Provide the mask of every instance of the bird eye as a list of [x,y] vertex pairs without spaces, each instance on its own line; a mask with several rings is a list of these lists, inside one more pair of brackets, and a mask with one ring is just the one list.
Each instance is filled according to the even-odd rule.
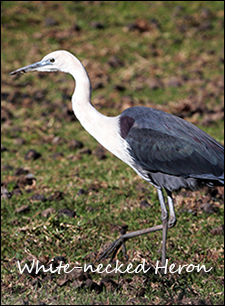
[[52,57],[50,60],[51,63],[54,63],[55,61],[54,57],[53,59]]

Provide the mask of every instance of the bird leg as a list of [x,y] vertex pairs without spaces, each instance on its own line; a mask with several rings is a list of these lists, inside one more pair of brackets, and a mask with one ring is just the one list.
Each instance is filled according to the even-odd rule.
[[[167,229],[172,227],[176,224],[176,220],[174,206],[172,196],[172,192],[166,189],[167,194],[168,204],[170,213],[170,217],[168,222],[168,215],[165,204],[163,194],[161,189],[157,189],[160,202],[162,211],[162,217],[163,231],[162,250],[162,266],[165,266],[166,264],[166,245],[167,233]],[[162,269],[163,273],[165,274],[165,269]]]
[[103,253],[97,260],[98,262],[102,259],[106,259],[107,258],[113,253],[112,258],[111,256],[111,261],[115,256],[120,247],[122,246],[123,254],[126,259],[128,259],[126,252],[125,242],[129,239],[135,237],[145,234],[163,229],[163,225],[158,225],[153,227],[137,231],[136,231],[122,235],[111,244]]
[[[163,268],[166,264],[166,243],[167,235],[168,223],[168,219],[166,219],[162,221],[163,231],[162,248],[162,253],[161,264]],[[163,273],[165,274],[165,269],[162,268]]]
[[[112,253],[111,262],[122,245],[123,254],[126,259],[128,259],[128,256],[126,252],[125,242],[129,239],[135,237],[152,232],[160,230],[162,230],[162,260],[161,258],[162,267],[166,265],[166,247],[167,233],[168,227],[171,227],[175,225],[176,221],[174,209],[171,192],[167,190],[168,203],[171,217],[168,224],[168,214],[165,203],[162,190],[161,188],[157,188],[158,196],[161,208],[162,214],[161,213],[162,224],[142,230],[136,231],[122,235],[111,244],[103,253],[97,260],[98,262],[102,259],[108,258]],[[162,269],[163,273],[165,273],[165,269]]]
[[168,224],[168,228],[170,228],[174,226],[175,226],[176,222],[176,219],[174,207],[172,196],[172,195],[171,191],[167,190],[166,191],[167,193],[168,203],[170,214],[170,216]]
[[[165,203],[163,193],[161,188],[157,188],[158,196],[161,208],[162,214],[161,213],[162,227],[162,235],[163,233],[162,242],[162,254],[161,263],[162,267],[166,265],[166,242],[167,238],[168,220],[168,214]],[[162,269],[163,273],[165,274],[165,269]]]

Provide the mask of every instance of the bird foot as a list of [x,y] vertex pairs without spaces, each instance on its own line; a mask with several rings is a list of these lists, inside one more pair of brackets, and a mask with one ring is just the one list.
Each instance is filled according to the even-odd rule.
[[106,259],[112,254],[110,262],[114,259],[118,251],[121,247],[122,246],[123,255],[127,261],[129,258],[126,251],[125,242],[127,239],[122,236],[124,235],[122,235],[111,244],[103,253],[97,260],[97,262],[98,262],[103,259]]
[[177,221],[175,217],[173,217],[169,219],[168,224],[168,228],[170,228],[174,227]]

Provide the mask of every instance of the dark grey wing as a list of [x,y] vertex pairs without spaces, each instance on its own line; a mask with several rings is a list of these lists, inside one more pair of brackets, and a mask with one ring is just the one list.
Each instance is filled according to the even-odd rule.
[[130,148],[130,153],[133,158],[143,169],[154,172],[160,172],[172,175],[188,177],[189,176],[195,177],[199,175],[207,174],[211,174],[217,177],[222,174],[221,170],[218,166],[217,158],[213,154],[210,149],[196,147],[191,143],[186,140],[172,136],[150,129],[144,129],[132,128],[126,139]]
[[[222,180],[224,169],[224,147],[214,139],[195,126],[184,120],[172,115],[159,111],[147,108],[132,108],[123,112],[122,116],[136,119],[127,131],[125,139],[128,142],[130,153],[136,163],[146,170],[152,172],[160,172],[176,176],[191,177],[206,179],[214,179],[219,178]],[[128,123],[127,119],[122,120],[123,126],[125,126],[124,122]],[[130,124],[133,121],[129,119]]]

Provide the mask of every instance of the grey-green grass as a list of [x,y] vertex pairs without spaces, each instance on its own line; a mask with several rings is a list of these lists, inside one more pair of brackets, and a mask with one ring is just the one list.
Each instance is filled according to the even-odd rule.
[[[45,256],[53,257],[63,255],[72,262],[78,261],[83,265],[86,261],[85,256],[93,252],[98,252],[104,244],[114,240],[119,234],[118,227],[127,224],[129,230],[137,230],[160,223],[160,208],[154,188],[143,181],[130,169],[110,153],[106,153],[107,158],[100,161],[96,155],[80,154],[79,149],[70,149],[71,139],[82,141],[85,147],[94,151],[98,146],[96,142],[66,111],[71,108],[70,99],[75,83],[70,76],[62,74],[28,74],[14,78],[8,75],[10,71],[39,60],[46,54],[56,49],[66,49],[79,57],[86,67],[93,85],[98,81],[104,83],[102,87],[93,90],[92,101],[100,111],[107,115],[116,115],[123,110],[123,101],[129,101],[130,105],[139,105],[160,107],[174,113],[173,105],[178,105],[187,98],[191,103],[199,100],[210,109],[223,105],[223,94],[218,90],[217,81],[223,74],[223,11],[224,5],[222,1],[144,1],[135,2],[119,1],[82,2],[64,1],[39,2],[35,1],[2,1],[2,109],[12,112],[12,117],[2,122],[2,145],[8,149],[2,153],[2,165],[12,166],[2,168],[1,179],[12,192],[18,178],[14,174],[18,167],[27,167],[37,180],[34,190],[28,193],[22,188],[22,195],[15,195],[8,200],[2,200],[2,304],[22,304],[27,301],[31,304],[42,302],[49,304],[167,304],[194,303],[223,304],[223,235],[212,235],[209,231],[223,224],[223,207],[221,199],[214,198],[213,203],[218,208],[215,213],[209,214],[198,209],[195,215],[184,209],[187,202],[196,203],[205,196],[205,191],[185,195],[175,203],[179,224],[168,232],[168,255],[171,263],[183,264],[199,262],[213,268],[209,274],[187,273],[167,277],[138,275],[133,278],[133,287],[112,292],[105,290],[99,294],[94,291],[74,290],[70,282],[60,288],[57,282],[58,276],[41,286],[32,285],[29,275],[22,280],[12,259],[24,260],[29,252],[38,258]],[[127,250],[132,260],[136,253],[152,262],[160,260],[161,232],[133,239],[127,242]],[[195,118],[190,114],[186,117],[223,144],[223,118],[215,119],[204,125],[205,112]],[[63,199],[43,202],[31,202],[30,198],[37,192],[48,197],[57,191],[63,192]],[[138,20],[144,20],[150,28],[144,32],[127,30]],[[172,76],[187,77],[188,81],[177,87],[166,86]],[[76,211],[76,219],[57,215],[58,210],[66,207]],[[151,77],[161,79],[165,86],[155,90],[150,89],[148,81]],[[43,156],[36,160],[25,160],[24,156],[29,149],[35,149]],[[112,55],[118,58],[125,64],[117,69],[107,63]],[[47,218],[41,217],[41,212],[48,207],[54,208],[56,213]],[[15,210],[23,205],[29,205],[31,210],[18,214]],[[92,26],[92,22],[101,22],[105,27],[99,30]],[[141,210],[140,202],[147,200],[151,207]],[[124,92],[114,89],[117,84],[125,85]],[[57,22],[55,26],[51,26],[45,18],[51,18]],[[94,281],[101,282],[101,275],[92,275]],[[89,193],[76,196],[81,187]],[[26,141],[19,146],[15,141],[20,138]],[[145,291],[143,297],[137,294],[142,287]],[[159,21],[160,27],[156,26],[152,19]],[[75,24],[80,27],[80,31],[74,31]],[[123,280],[118,276],[115,281],[119,283]],[[59,136],[59,143],[51,141]],[[117,257],[123,262],[122,254]],[[155,48],[159,55],[154,56]],[[204,23],[204,28],[199,28]]]

